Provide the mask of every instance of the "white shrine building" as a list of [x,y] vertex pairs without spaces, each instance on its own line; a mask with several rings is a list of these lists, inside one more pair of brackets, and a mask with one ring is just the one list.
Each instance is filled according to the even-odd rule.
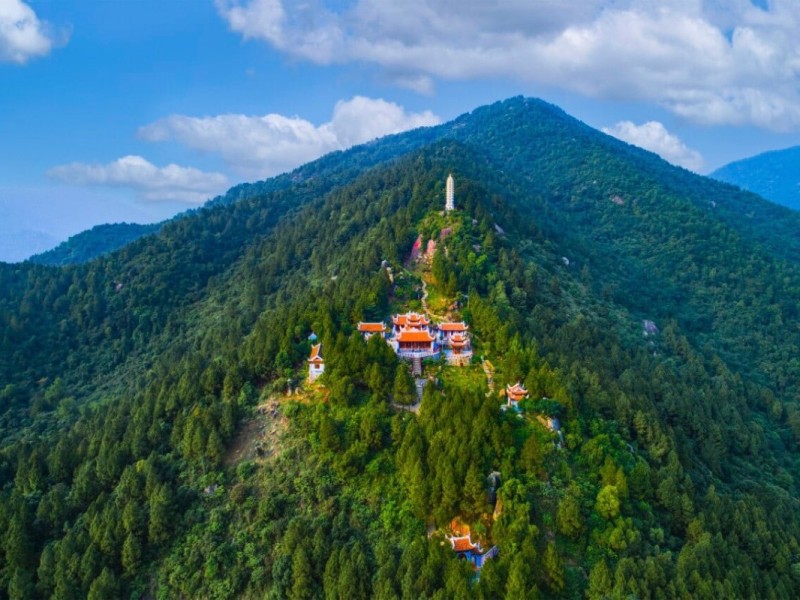
[[324,361],[321,355],[321,343],[312,346],[310,355],[307,360],[309,367],[308,378],[309,382],[315,382],[324,372],[325,368]]

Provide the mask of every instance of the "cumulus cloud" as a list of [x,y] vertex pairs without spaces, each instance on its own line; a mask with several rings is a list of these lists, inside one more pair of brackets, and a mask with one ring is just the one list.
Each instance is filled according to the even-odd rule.
[[429,93],[435,79],[458,80],[500,77],[561,87],[593,97],[653,101],[688,119],[707,124],[753,124],[778,130],[800,127],[800,3],[795,0],[771,0],[765,9],[747,0],[579,0],[564,3],[556,0],[506,0],[498,5],[477,0],[408,0],[400,4],[392,0],[355,0],[345,3],[335,0],[216,0],[218,10],[231,29],[248,39],[259,39],[290,55],[320,64],[355,62],[377,65],[403,86]]
[[189,203],[201,203],[224,191],[228,185],[228,179],[220,173],[204,172],[192,167],[184,167],[174,164],[159,168],[140,156],[128,155],[106,165],[77,163],[72,163],[55,167],[47,172],[48,177],[68,184],[84,186],[104,186],[130,188],[136,191],[141,199],[149,201],[175,201]]
[[47,55],[55,44],[56,40],[50,27],[45,23],[40,21],[32,8],[20,0],[0,0],[0,62],[11,62],[19,64],[24,64],[32,58]]
[[678,137],[668,131],[661,122],[653,121],[647,122],[641,125],[637,125],[630,121],[622,121],[611,127],[603,128],[603,132],[629,143],[654,152],[670,163],[681,166],[696,172],[700,171],[704,167],[704,162],[700,153],[687,147]]
[[441,120],[429,111],[418,113],[408,113],[399,105],[379,99],[356,96],[350,100],[337,102],[330,121],[318,126],[297,116],[288,117],[278,114],[255,116],[232,114],[204,117],[173,115],[140,128],[139,137],[154,142],[175,140],[195,150],[219,154],[227,164],[240,174],[252,177],[265,177],[287,171],[331,151],[342,149],[386,135],[422,126],[438,124]]

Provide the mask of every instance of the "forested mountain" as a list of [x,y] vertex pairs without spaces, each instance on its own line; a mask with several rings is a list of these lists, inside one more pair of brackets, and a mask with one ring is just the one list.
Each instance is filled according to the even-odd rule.
[[730,163],[714,171],[710,177],[735,185],[758,194],[769,200],[796,210],[800,210],[800,147],[793,147],[785,149],[767,152],[748,158]]
[[[236,188],[210,205],[89,264],[55,268],[32,264],[0,265],[0,526],[0,598],[206,597],[211,598],[584,598],[783,598],[800,596],[800,465],[796,459],[800,437],[800,243],[798,215],[751,194],[673,167],[650,154],[594,131],[544,101],[516,98],[474,111],[442,126],[402,134],[321,159],[274,180]],[[401,407],[414,399],[408,368],[378,337],[362,342],[355,323],[427,307],[467,321],[480,365],[458,369],[433,361],[418,415]],[[455,518],[470,525],[474,537],[499,550],[477,576],[441,536]],[[327,369],[319,385],[303,383],[312,330],[321,341]],[[501,410],[500,389],[519,380],[531,393],[522,414]],[[427,267],[407,260],[417,238],[439,242]],[[446,174],[456,176],[456,212],[443,214]],[[548,416],[560,420],[560,435],[546,428]],[[488,474],[499,487],[487,495]]]
[[97,257],[114,251],[141,237],[155,232],[160,228],[161,224],[116,223],[99,225],[75,235],[48,251],[32,256],[27,260],[42,265],[61,266],[85,263]]

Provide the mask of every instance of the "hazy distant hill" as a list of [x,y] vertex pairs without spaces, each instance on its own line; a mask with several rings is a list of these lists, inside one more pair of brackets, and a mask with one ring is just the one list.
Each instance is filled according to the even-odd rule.
[[[321,158],[279,178],[235,188],[212,204],[164,224],[160,230],[85,264],[54,268],[29,263],[0,266],[0,532],[0,597],[320,598],[794,598],[800,590],[800,215],[751,193],[673,167],[656,156],[607,136],[540,100],[515,98],[477,109],[441,126],[409,132]],[[422,310],[423,280],[437,311],[455,310],[467,322],[477,354],[492,362],[459,371],[433,361],[418,414],[396,409],[396,400],[415,393],[406,368],[377,336],[365,344],[354,329],[359,321],[386,320],[393,311]],[[499,548],[478,579],[443,538],[425,536],[431,523],[443,534],[457,516],[470,524],[485,547]],[[532,392],[526,417],[502,411],[499,391],[518,380]],[[322,343],[327,369],[320,388],[304,384],[311,331]],[[418,237],[438,242],[428,272],[406,261]],[[442,213],[446,174],[456,178],[456,212]],[[548,430],[546,416],[559,418],[561,435]]]
[[769,200],[796,210],[800,210],[800,145],[782,150],[768,152],[749,158],[730,163],[714,171],[710,176],[721,181],[733,184],[758,194]]
[[19,262],[28,258],[31,251],[43,251],[57,243],[58,239],[49,234],[39,231],[26,230],[24,231],[9,231],[3,232],[0,236],[0,255],[5,262]]
[[98,225],[71,237],[54,248],[45,252],[31,256],[28,260],[37,264],[57,266],[80,264],[118,249],[141,237],[157,231],[163,224],[153,224],[117,223]]

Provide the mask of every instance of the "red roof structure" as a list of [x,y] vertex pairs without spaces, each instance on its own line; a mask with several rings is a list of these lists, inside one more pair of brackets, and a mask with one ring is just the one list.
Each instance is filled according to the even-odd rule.
[[399,343],[432,343],[435,339],[428,330],[417,330],[404,328],[397,334],[396,338]]
[[468,534],[467,536],[457,537],[451,537],[450,539],[453,550],[458,553],[463,552],[480,552],[480,548],[476,545],[471,542],[471,538]]
[[308,363],[318,363],[325,362],[321,356],[321,348],[322,344],[321,343],[312,346],[310,356],[308,359]]
[[463,322],[449,322],[445,323],[442,323],[438,325],[439,330],[446,332],[467,332],[468,326]]
[[506,388],[506,394],[508,398],[511,402],[517,402],[522,400],[528,396],[528,391],[518,382],[512,386],[507,384]]
[[451,336],[450,341],[450,346],[455,350],[459,350],[469,346],[469,341],[462,333],[456,333]]
[[367,322],[358,322],[358,331],[362,333],[383,333],[387,330],[385,324],[381,322],[377,323]]
[[425,315],[413,312],[408,312],[410,313],[395,315],[392,317],[393,323],[396,327],[407,327],[420,328],[430,326],[430,319]]

